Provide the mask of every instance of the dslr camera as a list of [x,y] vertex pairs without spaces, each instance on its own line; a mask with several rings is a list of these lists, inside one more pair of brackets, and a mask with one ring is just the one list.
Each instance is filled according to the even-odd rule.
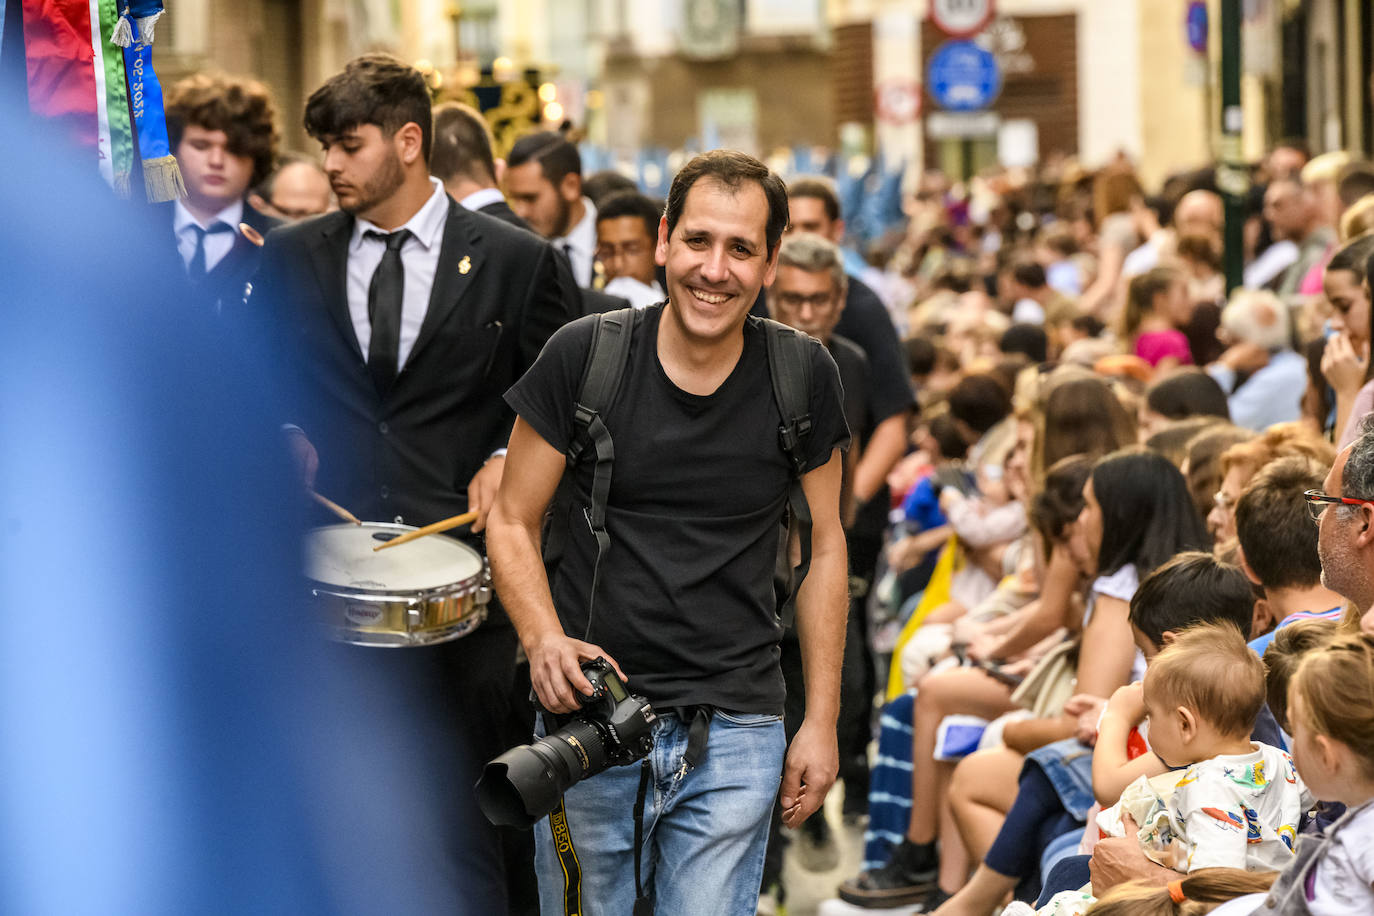
[[657,717],[647,699],[629,693],[610,664],[599,657],[580,666],[593,688],[591,696],[579,695],[581,708],[555,731],[528,745],[515,747],[488,763],[475,787],[480,808],[491,823],[502,826],[529,827],[556,807],[563,794],[578,781],[598,774],[610,766],[631,764],[645,757],[653,747],[652,726]]

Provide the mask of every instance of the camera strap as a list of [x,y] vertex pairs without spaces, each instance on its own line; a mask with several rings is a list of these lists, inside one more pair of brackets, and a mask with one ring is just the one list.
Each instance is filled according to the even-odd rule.
[[643,817],[648,785],[651,779],[652,769],[650,758],[646,756],[641,763],[641,770],[634,810],[634,856],[635,902],[633,908],[633,916],[652,916],[653,908],[652,898],[643,890],[641,867],[643,836]]
[[[652,777],[651,757],[646,756],[641,762],[641,770],[634,808],[634,848],[635,902],[632,916],[652,916],[653,910],[652,896],[644,891],[642,882],[641,865],[643,838],[644,811],[648,787]],[[688,742],[684,750],[682,768],[676,776],[680,778],[697,766],[706,753],[709,736],[710,723],[715,711],[714,707],[706,705],[674,707],[666,711],[677,715],[683,722],[688,723]]]

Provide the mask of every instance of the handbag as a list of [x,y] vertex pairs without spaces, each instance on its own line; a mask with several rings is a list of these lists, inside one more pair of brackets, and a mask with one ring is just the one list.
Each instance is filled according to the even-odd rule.
[[1011,698],[1013,702],[1030,711],[1036,718],[1052,718],[1061,714],[1065,703],[1073,694],[1076,682],[1076,670],[1078,643],[1076,639],[1066,639],[1044,655],[1012,694]]

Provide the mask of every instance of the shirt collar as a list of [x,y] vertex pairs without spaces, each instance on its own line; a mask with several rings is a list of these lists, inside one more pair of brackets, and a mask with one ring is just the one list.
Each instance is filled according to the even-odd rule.
[[505,198],[499,189],[493,188],[483,188],[468,195],[458,202],[468,210],[477,211],[484,207],[497,202],[504,202]]
[[180,197],[174,201],[174,232],[179,235],[185,230],[194,225],[206,230],[219,221],[231,227],[235,232],[243,217],[244,205],[242,198],[237,199],[232,203],[217,213],[205,224],[200,223],[185,206]]
[[584,216],[565,236],[553,240],[557,247],[567,244],[579,252],[593,254],[596,246],[596,227],[597,209],[594,203],[585,196],[581,199],[584,207]]
[[[430,176],[433,192],[428,200],[406,223],[394,230],[407,229],[424,248],[429,249],[441,243],[444,226],[447,220],[448,202],[449,198],[442,182]],[[355,218],[350,244],[350,251],[357,251],[367,231],[385,234],[389,233],[367,220]]]

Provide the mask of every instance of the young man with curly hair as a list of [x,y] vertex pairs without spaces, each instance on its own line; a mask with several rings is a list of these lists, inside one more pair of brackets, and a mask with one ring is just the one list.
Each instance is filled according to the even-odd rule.
[[[266,178],[273,169],[279,139],[275,107],[267,87],[249,78],[197,73],[178,82],[167,95],[166,110],[169,138],[187,189],[187,196],[168,205],[177,248],[197,300],[220,313],[242,304],[246,287],[257,270],[261,237],[280,222],[256,210],[244,199],[249,189]],[[240,232],[240,223],[246,225],[252,232]]]

